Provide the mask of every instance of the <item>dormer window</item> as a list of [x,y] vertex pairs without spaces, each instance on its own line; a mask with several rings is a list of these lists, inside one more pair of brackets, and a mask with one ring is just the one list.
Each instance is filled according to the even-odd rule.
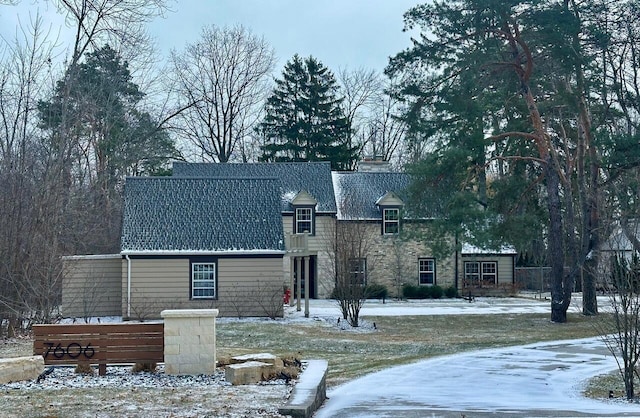
[[295,228],[294,233],[299,234],[305,233],[313,234],[313,230],[314,212],[313,208],[309,207],[299,207],[295,209],[295,222],[294,226]]
[[399,208],[383,208],[383,235],[391,235],[398,234],[400,229],[399,227],[400,219]]
[[397,235],[400,231],[400,211],[404,204],[402,200],[393,192],[387,192],[377,200],[376,205],[380,209],[382,217],[381,222],[382,220],[381,231],[382,235]]
[[315,210],[317,206],[317,202],[315,198],[306,191],[302,190],[294,195],[294,196],[290,203],[293,210],[293,234],[299,234],[308,233],[311,235],[315,235]]

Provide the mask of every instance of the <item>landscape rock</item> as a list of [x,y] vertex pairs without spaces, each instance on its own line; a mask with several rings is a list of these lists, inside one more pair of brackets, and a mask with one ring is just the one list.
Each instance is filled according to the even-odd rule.
[[241,363],[232,364],[225,367],[225,380],[233,385],[238,385],[253,384],[261,382],[268,376],[273,374],[275,370],[275,366],[268,363],[257,361],[249,361]]
[[0,359],[0,384],[2,384],[26,380],[35,380],[44,370],[44,360],[42,356],[30,356],[26,357],[23,357]]
[[284,364],[282,359],[272,354],[268,353],[260,353],[256,354],[248,354],[239,356],[235,356],[231,358],[231,364],[235,364],[253,361],[261,362],[270,364],[278,368],[283,368]]

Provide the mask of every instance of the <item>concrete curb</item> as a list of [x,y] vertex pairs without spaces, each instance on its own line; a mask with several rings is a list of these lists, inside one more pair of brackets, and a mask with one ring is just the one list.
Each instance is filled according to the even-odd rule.
[[306,366],[297,383],[287,404],[278,410],[281,415],[288,415],[297,418],[308,418],[312,416],[322,404],[326,398],[326,377],[329,363],[325,360],[309,360],[304,362]]

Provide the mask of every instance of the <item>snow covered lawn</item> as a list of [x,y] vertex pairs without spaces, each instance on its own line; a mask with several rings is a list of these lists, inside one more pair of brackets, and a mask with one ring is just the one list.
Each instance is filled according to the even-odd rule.
[[[267,351],[280,356],[296,353],[303,359],[324,358],[329,362],[328,386],[332,388],[369,373],[435,357],[481,349],[492,349],[533,343],[596,336],[596,331],[588,319],[578,314],[579,307],[572,307],[568,324],[553,324],[549,322],[550,302],[529,298],[479,298],[472,302],[448,299],[419,301],[367,301],[362,311],[363,327],[350,329],[341,318],[336,301],[311,300],[310,319],[294,308],[287,307],[285,318],[280,320],[218,318],[217,341],[219,357]],[[126,367],[119,370],[109,367],[107,377],[88,377],[53,374],[41,384],[31,383],[24,386],[0,386],[0,416],[131,417],[162,416],[186,417],[207,416],[239,417],[243,416],[276,417],[278,407],[284,404],[291,388],[283,383],[232,387],[222,381],[221,372],[211,378],[173,378],[160,373],[153,375],[131,375]],[[31,341],[14,340],[14,344],[0,344],[0,356],[30,355]]]

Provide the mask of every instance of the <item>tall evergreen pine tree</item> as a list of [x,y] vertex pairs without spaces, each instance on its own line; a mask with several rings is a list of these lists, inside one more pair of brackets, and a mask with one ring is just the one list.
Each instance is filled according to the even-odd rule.
[[276,79],[276,86],[265,107],[265,116],[259,128],[263,141],[261,161],[330,161],[333,170],[350,170],[357,157],[357,150],[348,145],[350,127],[341,105],[343,100],[337,96],[339,88],[333,74],[320,62],[311,56],[303,59],[296,55],[284,67],[282,79]]

